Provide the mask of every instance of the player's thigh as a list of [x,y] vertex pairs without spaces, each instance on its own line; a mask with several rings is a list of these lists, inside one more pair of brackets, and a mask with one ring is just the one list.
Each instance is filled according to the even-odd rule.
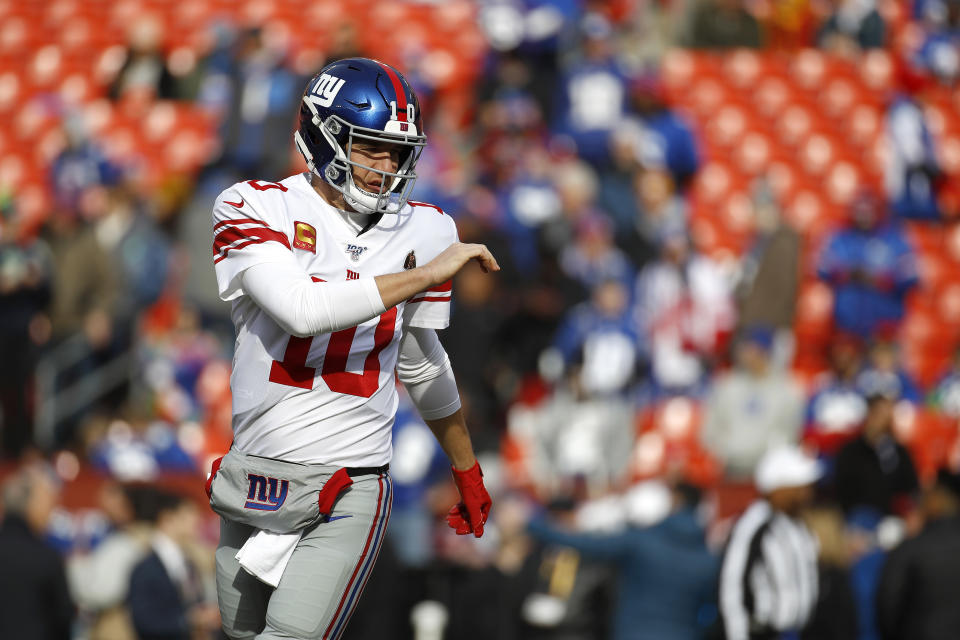
[[221,517],[220,539],[215,553],[218,602],[224,631],[231,640],[245,640],[254,638],[264,627],[267,606],[271,590],[269,586],[261,582],[243,569],[234,556],[247,539],[254,528]]
[[368,579],[385,534],[392,497],[392,484],[388,476],[371,476],[358,477],[351,487],[337,503],[330,520],[307,530],[293,554],[269,603],[264,632],[257,640],[291,639],[304,640],[337,638],[342,633]]

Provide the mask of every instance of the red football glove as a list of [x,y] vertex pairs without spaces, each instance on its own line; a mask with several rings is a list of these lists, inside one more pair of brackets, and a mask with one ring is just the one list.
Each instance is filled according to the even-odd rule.
[[466,471],[460,471],[452,467],[453,476],[461,496],[461,502],[451,508],[446,518],[449,526],[455,529],[458,535],[465,535],[472,532],[479,539],[483,534],[483,530],[492,502],[490,497],[484,486],[482,478],[482,471],[478,462]]

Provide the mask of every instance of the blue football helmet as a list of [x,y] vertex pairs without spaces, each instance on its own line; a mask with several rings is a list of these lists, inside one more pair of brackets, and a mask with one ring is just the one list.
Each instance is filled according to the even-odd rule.
[[[295,142],[310,171],[342,193],[347,204],[358,212],[372,214],[398,211],[406,203],[416,179],[415,166],[426,143],[418,100],[406,79],[393,67],[372,59],[352,58],[330,63],[309,81],[302,98],[298,130],[294,134]],[[387,142],[400,148],[399,164],[396,172],[382,171],[351,160],[352,147],[359,141]],[[383,175],[379,191],[375,193],[362,189],[354,183],[353,166],[358,166]]]

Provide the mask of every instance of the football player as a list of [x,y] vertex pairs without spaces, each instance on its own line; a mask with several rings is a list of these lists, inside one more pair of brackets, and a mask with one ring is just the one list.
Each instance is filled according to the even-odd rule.
[[[394,371],[448,456],[461,497],[446,519],[458,534],[481,537],[491,504],[469,437],[449,360],[435,333],[449,324],[452,275],[475,259],[484,271],[499,271],[497,262],[484,245],[459,243],[454,221],[437,206],[409,201],[417,162],[426,143],[418,100],[405,78],[395,68],[372,59],[356,58],[333,62],[310,80],[303,95],[295,143],[309,170],[276,183],[252,179],[229,187],[217,198],[213,212],[213,258],[221,299],[230,301],[237,334],[231,381],[234,441],[229,454],[216,464],[208,484],[213,507],[221,516],[221,537],[216,554],[218,594],[224,629],[229,638],[339,638],[366,583],[382,542],[391,507],[391,429],[398,403]],[[249,546],[254,560],[267,563],[266,577],[240,563]]]

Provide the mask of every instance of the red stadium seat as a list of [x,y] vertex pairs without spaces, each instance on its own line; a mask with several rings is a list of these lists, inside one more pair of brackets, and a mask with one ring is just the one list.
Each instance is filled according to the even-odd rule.
[[734,150],[734,159],[742,173],[755,176],[765,173],[769,165],[772,152],[772,144],[766,136],[756,131],[751,131],[744,136],[741,142]]
[[800,160],[802,168],[809,174],[813,176],[821,176],[825,174],[831,165],[836,153],[834,146],[826,136],[819,134],[815,134],[803,141],[800,148]]
[[808,139],[813,124],[813,120],[808,109],[802,106],[795,104],[788,107],[782,115],[777,124],[778,131],[781,143],[791,146],[795,146]]
[[804,89],[809,90],[819,89],[822,85],[826,68],[825,58],[824,54],[817,50],[811,49],[806,49],[799,52],[793,60],[791,68],[792,76],[799,86]]
[[848,132],[853,142],[860,146],[865,146],[875,139],[881,128],[882,124],[882,116],[880,110],[876,107],[872,105],[862,104],[858,104],[851,110],[848,121],[849,125]]
[[890,54],[886,51],[879,49],[872,49],[864,53],[859,66],[862,80],[869,89],[876,91],[884,91],[890,88],[893,81],[894,67]]
[[708,123],[706,132],[712,143],[720,146],[727,147],[740,143],[748,122],[748,117],[740,107],[729,104],[722,107],[715,117]]
[[746,49],[740,49],[728,55],[723,64],[723,70],[726,80],[732,85],[742,90],[750,89],[757,81],[761,74],[762,67],[759,53],[752,50]]
[[9,113],[14,110],[19,103],[19,99],[21,95],[21,80],[14,72],[8,72],[0,74],[0,115]]
[[784,79],[777,77],[769,77],[762,80],[754,94],[755,102],[758,112],[767,118],[779,120],[785,107],[792,100],[793,92],[790,86]]
[[727,92],[721,83],[716,80],[710,78],[698,79],[693,86],[689,95],[690,105],[698,115],[705,119],[709,118],[715,115],[717,110],[727,99]]
[[819,99],[824,108],[826,113],[833,118],[841,118],[850,111],[857,101],[858,96],[854,84],[850,81],[844,78],[836,78],[828,82],[824,92],[819,95]]
[[899,438],[906,443],[916,464],[918,473],[924,481],[932,480],[938,469],[944,466],[956,442],[958,431],[956,421],[941,414],[921,408],[917,408],[905,403],[899,403],[895,411],[895,428]]
[[943,136],[938,142],[936,146],[941,167],[944,172],[956,179],[960,178],[960,134],[956,135]]
[[826,192],[831,201],[839,205],[847,205],[856,193],[861,183],[861,176],[856,166],[848,162],[837,162],[828,172],[826,184]]

